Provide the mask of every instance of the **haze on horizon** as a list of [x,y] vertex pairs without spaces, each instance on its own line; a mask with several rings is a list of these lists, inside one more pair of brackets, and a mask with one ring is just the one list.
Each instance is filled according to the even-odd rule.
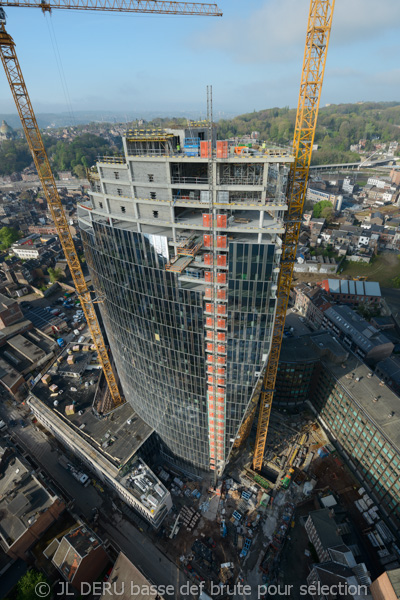
[[[309,6],[309,0],[221,0],[217,3],[224,13],[223,18],[175,17],[155,15],[131,15],[54,10],[51,16],[43,16],[39,9],[7,8],[7,29],[14,39],[22,69],[36,113],[80,111],[105,111],[139,116],[145,112],[176,115],[195,113],[205,117],[206,85],[213,84],[215,118],[230,116],[276,106],[296,107],[300,79]],[[393,101],[400,97],[400,69],[398,65],[400,50],[400,3],[396,0],[348,0],[344,3],[338,0],[336,5],[321,104],[366,101]],[[16,112],[3,70],[0,74],[0,114]],[[63,74],[67,85],[61,85]]]

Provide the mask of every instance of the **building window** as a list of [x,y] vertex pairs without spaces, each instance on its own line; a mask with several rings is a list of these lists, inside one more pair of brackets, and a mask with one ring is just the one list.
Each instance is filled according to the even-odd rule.
[[117,192],[118,196],[122,196],[122,190],[121,188],[117,188]]
[[150,198],[154,200],[155,198],[156,200],[156,192],[150,192]]
[[102,209],[103,209],[103,203],[101,202],[99,202],[99,208]]
[[115,179],[120,179],[120,175],[118,171],[117,171],[113,173],[115,174],[114,175]]
[[121,206],[121,211],[122,213],[126,213],[126,207],[125,206]]
[[159,214],[158,215],[158,211],[153,211],[153,216],[154,218],[158,218]]
[[154,180],[154,174],[148,174],[148,178],[149,182],[153,182]]

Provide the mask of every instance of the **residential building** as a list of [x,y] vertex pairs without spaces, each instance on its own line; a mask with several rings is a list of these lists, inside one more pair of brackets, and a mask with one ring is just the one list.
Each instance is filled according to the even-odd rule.
[[4,551],[12,558],[26,560],[29,549],[35,545],[45,531],[55,522],[65,509],[65,505],[60,498],[40,481],[32,471],[31,467],[24,462],[14,451],[8,448],[2,448],[0,454],[0,544]]
[[334,511],[328,508],[324,508],[319,510],[311,512],[306,520],[305,527],[308,537],[315,549],[320,562],[326,562],[330,560],[329,548],[339,546],[344,542],[340,534],[340,529],[334,518]]
[[294,289],[295,298],[294,299],[294,306],[301,314],[305,316],[310,323],[318,330],[322,325],[324,312],[328,308],[332,306],[332,302],[327,294],[317,285],[309,285],[305,283],[299,283]]
[[397,186],[400,186],[400,169],[396,168],[398,169],[393,168],[390,173],[391,182]]
[[12,246],[12,251],[15,255],[24,260],[31,259],[38,259],[46,250],[45,246],[35,246],[27,244],[25,245],[16,244]]
[[90,584],[98,578],[109,562],[109,558],[99,537],[86,525],[80,525],[63,536],[60,543],[57,539],[52,542],[54,553],[52,558],[52,562],[57,568],[66,581],[72,585],[80,593],[85,590],[82,587],[82,583]]
[[133,595],[132,590],[134,590],[136,600],[163,600],[163,597],[158,594],[156,589],[149,580],[147,580],[138,568],[121,552],[120,552],[108,580],[112,583],[112,588],[105,590],[99,600],[115,600],[116,595],[121,600],[131,600]]
[[339,303],[356,305],[365,303],[379,305],[381,301],[381,292],[379,282],[377,282],[330,279],[326,279],[318,284],[329,296],[335,302]]
[[400,568],[386,571],[375,580],[373,582],[371,586],[371,592],[373,600],[400,600]]
[[370,579],[363,564],[352,567],[332,561],[313,565],[312,569],[307,579],[308,588],[313,600],[337,600],[339,597],[347,600],[372,600],[369,590],[369,585]]
[[378,362],[391,355],[395,345],[383,334],[364,319],[348,306],[339,306],[335,305],[325,310],[323,320],[323,327],[334,333],[343,342],[344,346],[349,348],[353,352],[362,360],[370,365],[374,365]]
[[308,187],[307,191],[306,200],[314,204],[323,201],[329,201],[332,205],[333,210],[340,212],[343,199],[343,197],[341,194],[331,193],[331,192],[318,189],[313,189],[312,187]]
[[376,375],[382,379],[386,384],[390,388],[397,394],[400,396],[400,357],[395,355],[383,360],[377,363],[375,371]]
[[14,324],[23,319],[23,314],[18,304],[15,300],[11,299],[4,295],[0,293],[0,330]]
[[274,319],[286,197],[287,174],[293,156],[284,149],[249,150],[247,154],[223,141],[214,142],[204,124],[193,124],[181,130],[155,131],[129,131],[123,138],[123,157],[105,157],[91,172],[91,203],[78,206],[80,226],[88,265],[95,289],[105,299],[99,306],[125,396],[138,413],[158,434],[163,458],[192,473],[223,472],[242,421],[268,356]]

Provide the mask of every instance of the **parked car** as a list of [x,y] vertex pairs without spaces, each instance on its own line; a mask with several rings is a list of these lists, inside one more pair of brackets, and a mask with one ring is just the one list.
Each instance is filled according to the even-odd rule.
[[85,338],[86,337],[82,335],[82,336],[79,337],[78,342],[80,344],[84,342]]

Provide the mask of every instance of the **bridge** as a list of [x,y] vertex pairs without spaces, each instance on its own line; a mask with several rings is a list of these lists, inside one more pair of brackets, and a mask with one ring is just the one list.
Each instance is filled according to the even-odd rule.
[[349,163],[316,165],[310,167],[310,170],[317,171],[331,171],[348,170],[369,169],[385,165],[392,163],[396,164],[396,157],[388,157],[364,163],[363,161],[359,162]]

